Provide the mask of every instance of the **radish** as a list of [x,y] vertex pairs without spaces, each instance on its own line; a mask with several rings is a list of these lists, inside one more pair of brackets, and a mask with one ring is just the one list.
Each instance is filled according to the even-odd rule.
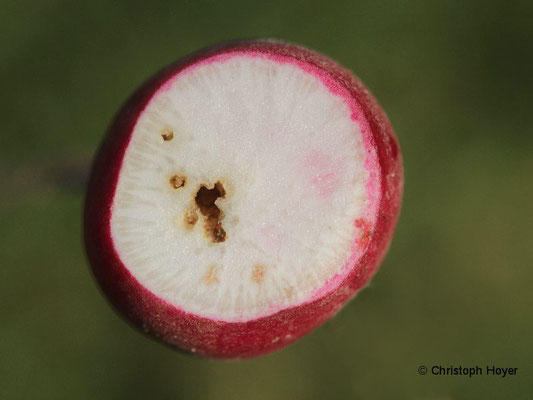
[[119,312],[144,331],[184,351],[213,358],[242,358],[265,354],[284,347],[328,320],[371,279],[387,250],[398,217],[403,187],[402,160],[397,140],[388,119],[374,98],[356,77],[334,61],[309,49],[277,41],[266,40],[227,43],[210,47],[182,59],[157,73],[129,99],[118,113],[94,162],[85,202],[85,241],[89,261],[102,290]]

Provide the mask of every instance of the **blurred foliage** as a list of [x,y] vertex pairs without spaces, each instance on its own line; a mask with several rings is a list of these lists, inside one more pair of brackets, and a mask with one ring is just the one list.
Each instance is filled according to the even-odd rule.
[[[268,1],[103,1],[76,2],[60,0],[26,1],[0,1],[0,103],[2,130],[0,134],[0,313],[0,399],[70,398],[79,399],[181,398],[222,399],[457,399],[490,398],[529,399],[533,390],[533,294],[532,197],[533,151],[533,3],[529,1]],[[87,166],[114,112],[135,87],[156,70],[187,53],[217,41],[244,37],[276,37],[309,46],[334,58],[354,71],[378,97],[398,132],[405,158],[406,180],[403,213],[390,252],[376,278],[337,317],[296,344],[276,354],[248,361],[220,362],[188,357],[147,339],[118,318],[99,293],[88,269],[81,241],[81,211]],[[493,365],[520,368],[516,377],[453,377],[419,376],[418,365]]]

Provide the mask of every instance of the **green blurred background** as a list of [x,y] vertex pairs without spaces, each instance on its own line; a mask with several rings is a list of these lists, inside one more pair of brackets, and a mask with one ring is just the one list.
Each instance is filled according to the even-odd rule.
[[[0,135],[0,399],[239,399],[530,399],[533,394],[533,245],[532,241],[533,157],[533,3],[529,1],[285,1],[260,3],[251,1],[174,1],[150,3],[143,1],[0,1],[0,113],[2,128]],[[85,179],[90,161],[115,111],[126,97],[153,72],[185,54],[217,41],[247,37],[274,37],[296,42],[326,53],[354,71],[380,100],[396,129],[403,149],[406,173],[404,207],[390,252],[376,278],[336,318],[295,344],[275,354],[249,361],[223,362],[187,357],[143,336],[116,316],[99,292],[88,269],[82,245],[80,221]],[[434,365],[519,367],[517,377],[419,376],[417,367]]]

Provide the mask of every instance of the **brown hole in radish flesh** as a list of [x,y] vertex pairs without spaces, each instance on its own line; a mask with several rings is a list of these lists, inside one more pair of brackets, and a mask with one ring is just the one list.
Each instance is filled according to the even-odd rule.
[[221,211],[215,203],[215,202],[219,197],[224,198],[226,193],[224,188],[221,182],[217,182],[212,189],[208,189],[204,184],[198,190],[195,197],[195,202],[202,215],[205,217],[205,223],[204,225],[206,233],[213,243],[217,243],[224,242],[226,238],[226,233],[222,226],[221,221],[223,216]]

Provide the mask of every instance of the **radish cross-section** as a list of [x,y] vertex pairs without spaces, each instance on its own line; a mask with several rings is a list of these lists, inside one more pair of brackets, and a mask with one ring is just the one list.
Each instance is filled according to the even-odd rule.
[[134,95],[118,115],[94,165],[86,203],[86,245],[93,269],[106,294],[120,311],[141,328],[186,351],[214,357],[247,357],[269,352],[288,344],[331,317],[372,276],[387,248],[399,211],[402,186],[401,158],[394,133],[380,107],[354,76],[332,61],[309,50],[277,41],[235,43],[210,48],[187,58],[160,72]]

